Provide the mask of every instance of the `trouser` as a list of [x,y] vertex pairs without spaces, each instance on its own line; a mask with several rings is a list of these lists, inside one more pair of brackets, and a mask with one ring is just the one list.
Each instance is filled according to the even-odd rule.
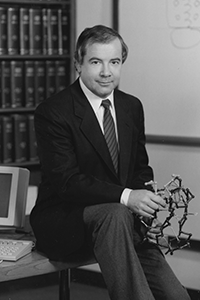
[[87,237],[87,243],[93,248],[94,254],[100,266],[111,300],[187,300],[191,299],[176,277],[169,266],[160,250],[156,245],[149,242],[141,243],[142,239],[139,231],[137,222],[133,215],[127,207],[118,203],[113,204],[109,203],[99,205],[89,206],[85,208],[83,217],[85,225]]

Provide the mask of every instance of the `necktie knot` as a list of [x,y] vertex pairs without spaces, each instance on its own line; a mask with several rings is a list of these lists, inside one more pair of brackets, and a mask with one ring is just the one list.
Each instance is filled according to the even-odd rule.
[[109,99],[105,99],[107,100],[102,100],[102,103],[101,104],[105,109],[109,109],[111,105],[111,103]]

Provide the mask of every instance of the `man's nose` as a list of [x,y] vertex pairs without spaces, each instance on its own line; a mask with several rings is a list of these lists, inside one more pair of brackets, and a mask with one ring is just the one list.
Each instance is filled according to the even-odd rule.
[[100,75],[105,77],[109,77],[111,75],[111,71],[109,65],[110,64],[103,64],[101,70]]

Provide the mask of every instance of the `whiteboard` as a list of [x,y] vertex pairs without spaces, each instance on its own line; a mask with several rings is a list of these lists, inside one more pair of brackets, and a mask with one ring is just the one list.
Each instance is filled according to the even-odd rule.
[[120,89],[135,95],[141,100],[144,106],[145,116],[146,133],[150,134],[186,137],[200,137],[200,0],[121,0],[119,4],[119,31],[129,48],[129,54],[127,60],[124,65],[120,85]]

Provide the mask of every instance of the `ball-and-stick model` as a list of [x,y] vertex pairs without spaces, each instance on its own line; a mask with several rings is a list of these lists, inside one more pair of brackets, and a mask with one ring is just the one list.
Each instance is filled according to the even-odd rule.
[[[159,212],[165,211],[165,215],[164,219],[160,224],[159,233],[155,235],[155,241],[158,245],[167,249],[166,254],[168,253],[173,254],[174,251],[185,247],[190,245],[190,241],[192,233],[185,232],[183,228],[189,216],[195,214],[189,212],[189,203],[194,197],[189,188],[185,188],[182,183],[182,178],[178,175],[172,175],[172,179],[161,189],[157,189],[157,182],[153,181],[147,182],[146,185],[151,185],[155,193],[159,195],[165,200],[166,204],[166,209],[160,209],[156,212],[153,220],[159,218]],[[148,231],[150,231],[152,227],[153,222],[150,224],[147,223],[141,218],[143,224],[145,225],[146,229],[145,239],[148,239]],[[170,227],[173,232],[173,237],[169,239],[169,236],[165,234],[166,229]],[[177,234],[174,230],[171,223],[174,218],[177,223]]]

